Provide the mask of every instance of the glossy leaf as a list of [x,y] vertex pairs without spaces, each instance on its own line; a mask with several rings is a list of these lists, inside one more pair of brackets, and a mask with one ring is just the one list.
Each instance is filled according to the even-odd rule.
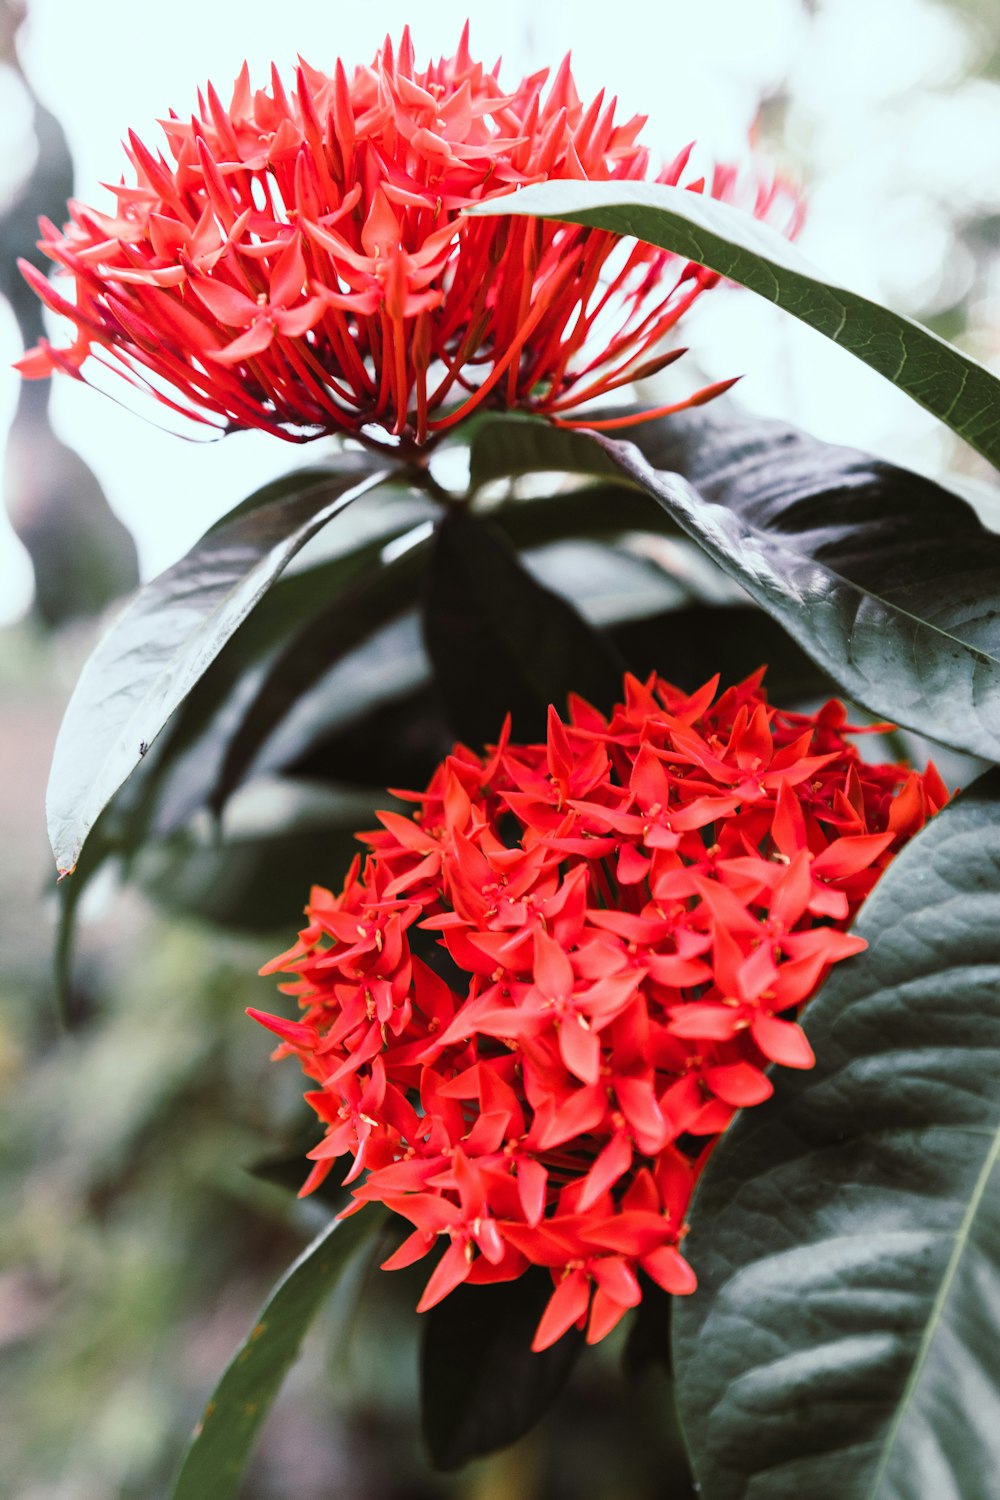
[[171,1492],[171,1500],[229,1500],[237,1494],[257,1433],[299,1348],[309,1324],[355,1252],[371,1236],[381,1219],[367,1208],[343,1222],[333,1221],[307,1248],[273,1289],[247,1338],[229,1364],[206,1407]]
[[106,634],[84,668],[66,714],[56,746],[47,803],[50,837],[59,870],[66,874],[74,868],[85,839],[101,811],[148,750],[169,717],[295,553],[318,530],[361,495],[384,480],[387,472],[366,458],[344,457],[340,468],[294,474],[246,502],[212,528],[184,558],[141,590]]
[[557,219],[629,235],[664,248],[718,272],[767,298],[855,355],[940,419],[995,466],[1000,468],[1000,380],[978,362],[917,323],[837,283],[814,267],[791,242],[744,210],[686,189],[651,183],[609,183],[560,181],[534,185],[469,210],[474,215],[518,214]]
[[[578,430],[556,426],[541,418],[512,410],[483,417],[474,429],[470,449],[470,488],[475,492],[498,480],[555,471],[586,474],[590,478],[617,486],[618,494],[608,495],[606,487],[599,492],[603,497],[606,514],[620,513],[624,525],[655,525],[656,521],[642,495],[642,487],[623,474],[611,455],[592,448],[586,465],[582,465]],[[624,415],[627,409],[615,407],[614,415]]]
[[[297,628],[323,605],[344,579],[344,569],[355,561],[352,553],[290,577],[290,571],[280,577],[216,657],[171,718],[142,767],[145,784],[127,819],[132,842],[172,836],[208,800],[229,744],[271,662]],[[111,804],[115,809],[139,778],[134,774]]]
[[228,746],[211,794],[211,806],[220,809],[251,768],[256,753],[294,704],[329,670],[389,620],[414,604],[419,580],[430,549],[430,539],[414,533],[412,544],[388,560],[382,559],[383,547],[372,543],[353,578],[342,583],[275,655],[267,666]]
[[462,512],[448,514],[438,530],[430,564],[423,630],[434,673],[455,733],[474,747],[496,739],[506,713],[511,712],[514,734],[521,738],[544,737],[548,705],[553,704],[563,713],[568,692],[575,691],[597,705],[610,708],[621,688],[621,663],[613,648],[568,602],[537,582],[518,560],[518,556],[498,528]]
[[538,1421],[568,1380],[583,1345],[583,1334],[574,1328],[542,1353],[532,1353],[530,1342],[552,1292],[552,1279],[544,1269],[535,1267],[514,1281],[492,1285],[461,1285],[425,1315],[421,1359],[421,1403],[424,1433],[434,1465],[448,1471],[515,1441]]
[[697,1293],[674,1307],[674,1361],[685,1428],[705,1500],[782,1500],[822,1494],[845,1500],[987,1500],[1000,1467],[1000,1090],[1000,771],[993,771],[940,814],[897,858],[872,894],[856,926],[871,946],[831,974],[804,1019],[818,1062],[811,1072],[776,1071],[774,1100],[738,1118],[714,1154],[693,1203],[686,1252],[700,1280]]
[[952,747],[991,760],[1000,759],[1000,536],[984,527],[968,504],[927,479],[851,449],[830,446],[782,424],[707,409],[639,426],[628,444],[590,433],[552,430],[531,435],[533,461],[558,469],[605,474],[610,457],[626,478],[644,487],[729,575],[790,632],[800,647],[857,703]]

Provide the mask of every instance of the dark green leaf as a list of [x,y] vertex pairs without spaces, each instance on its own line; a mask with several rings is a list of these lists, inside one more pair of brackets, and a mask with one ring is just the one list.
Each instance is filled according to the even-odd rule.
[[552,703],[562,713],[568,692],[575,691],[599,706],[609,707],[621,693],[621,664],[614,650],[572,606],[531,577],[502,533],[495,527],[463,512],[448,514],[438,531],[430,565],[424,619],[425,638],[437,682],[456,735],[475,747],[496,738],[506,713],[511,712],[515,735],[521,738],[544,737],[547,708]]
[[659,1366],[672,1378],[671,1341],[672,1310],[675,1299],[663,1290],[640,1270],[639,1277],[642,1290],[642,1300],[631,1314],[627,1337],[622,1357],[623,1374],[633,1381],[651,1367]]
[[649,183],[558,182],[535,185],[470,209],[476,215],[532,215],[591,226],[646,240],[712,269],[764,296],[860,358],[940,419],[992,463],[1000,468],[1000,381],[975,360],[915,322],[825,277],[785,238],[741,209],[685,189]]
[[643,485],[703,549],[776,619],[852,700],[943,743],[990,760],[1000,759],[1000,536],[984,527],[968,504],[927,479],[853,450],[828,445],[784,425],[738,416],[725,409],[694,411],[636,427],[633,443],[613,442],[596,434],[562,431],[536,441],[536,462],[547,458],[554,468],[604,473],[609,456],[633,482]]
[[[295,768],[295,775],[316,747],[347,734],[381,708],[387,709],[430,681],[430,668],[424,648],[416,609],[389,620],[332,665],[328,671],[293,704],[258,752],[253,775],[282,773],[286,767]],[[342,760],[343,772],[336,779],[370,787],[387,785],[384,775],[376,781],[366,760]],[[393,746],[386,745],[382,762],[393,761]]]
[[421,1398],[424,1433],[433,1462],[439,1468],[451,1471],[482,1455],[514,1442],[536,1423],[566,1383],[582,1347],[584,1338],[575,1328],[543,1353],[532,1353],[530,1342],[553,1289],[550,1275],[541,1268],[534,1268],[514,1281],[492,1285],[460,1286],[425,1315],[421,1363]]
[[384,485],[357,502],[340,522],[318,535],[295,561],[300,562],[321,543],[324,556],[307,567],[288,568],[229,640],[181,704],[157,742],[160,752],[147,797],[135,813],[135,837],[164,837],[178,829],[197,808],[208,804],[233,737],[277,657],[286,649],[288,642],[338,594],[381,558],[382,549],[436,514],[435,504],[411,493]]
[[898,857],[867,902],[856,928],[871,944],[866,952],[835,969],[806,1013],[805,1025],[818,1059],[812,1072],[777,1071],[773,1101],[740,1117],[716,1151],[695,1197],[687,1252],[700,1281],[697,1293],[674,1307],[674,1356],[682,1415],[705,1500],[797,1500],[808,1495],[860,1500],[985,1500],[995,1492],[1000,1453],[1000,1089],[1000,772],[994,770],[937,817]]
[[392,618],[414,604],[418,585],[431,546],[428,538],[417,538],[399,554],[385,562],[382,544],[371,544],[357,575],[315,612],[269,662],[237,729],[230,740],[209,802],[218,811],[245,777],[259,748],[302,695],[339,661]]
[[[340,663],[344,669],[319,686],[315,699],[324,699],[339,726],[352,716],[350,707],[358,695],[344,689],[349,675],[368,693],[381,675],[396,632],[375,638],[387,619],[410,607],[418,590],[434,543],[416,532],[398,539],[400,548],[388,561],[375,552],[338,593],[331,588],[327,607],[314,606],[307,620],[269,658],[254,683],[254,692],[240,695],[241,725],[231,734],[223,768],[216,774],[213,804],[221,806],[234,786],[252,770],[254,758],[291,712]],[[526,566],[549,590],[576,601],[591,621],[634,617],[685,600],[696,578],[673,586],[663,568],[612,545],[623,531],[643,517],[661,531],[670,529],[669,519],[655,501],[637,490],[590,487],[575,494],[512,503],[494,512],[490,519],[509,538],[528,550]],[[368,752],[351,767],[340,757],[340,777],[373,782]],[[399,785],[405,779],[404,758],[381,779]],[[393,670],[385,687],[391,693],[398,676]],[[281,754],[287,755],[290,735],[284,735]],[[405,727],[397,725],[396,734],[410,739]],[[438,741],[438,756],[449,748]],[[630,503],[623,514],[622,496]]]
[[618,625],[608,631],[631,671],[642,679],[654,670],[686,691],[693,691],[718,672],[724,684],[740,681],[761,666],[767,666],[767,690],[772,701],[786,708],[831,693],[832,680],[809,659],[775,620],[754,605],[717,606],[698,603]]
[[148,846],[135,864],[135,877],[149,894],[171,909],[238,930],[276,932],[299,924],[311,881],[338,888],[354,855],[360,851],[355,832],[373,826],[375,808],[396,805],[383,788],[377,792],[359,787],[311,787],[300,782],[259,779],[232,798],[222,827],[204,817],[168,840]]
[[346,724],[334,723],[328,736],[312,737],[302,754],[288,762],[288,773],[324,782],[345,783],[363,776],[363,787],[379,790],[380,806],[387,786],[417,788],[425,785],[453,744],[429,671],[413,691],[376,702]]
[[[424,674],[408,646],[403,653],[408,677],[386,672],[387,652],[400,648],[394,632],[378,637],[380,614],[405,604],[428,549],[416,528],[436,519],[440,508],[407,492],[381,487],[309,546],[340,546],[339,554],[280,577],[198,681],[143,763],[145,792],[130,812],[130,841],[171,836],[199,808],[209,804],[214,789],[243,774],[251,758],[307,694],[316,698],[317,714],[295,712],[303,736],[282,732],[271,769],[302,765],[306,774],[367,785],[422,785],[451,742],[439,711],[425,687],[408,711],[398,697],[402,684]],[[570,581],[570,595],[590,580],[594,567],[551,550],[567,536],[608,539],[607,557],[619,574],[617,589],[628,594],[625,613],[648,610],[654,573],[664,608],[669,591],[664,571],[647,564],[645,579],[635,578],[642,565],[610,548],[620,532],[641,529],[679,534],[667,514],[647,494],[633,487],[587,485],[573,492],[514,500],[493,513],[496,523],[519,548],[531,548],[541,567]],[[597,598],[584,600],[606,614],[615,604],[608,567],[595,580]],[[699,566],[684,569],[684,590],[697,587]],[[683,544],[705,570],[711,566],[686,538]],[[391,542],[395,556],[386,564],[382,551]],[[361,545],[343,546],[353,532]]]
[[268,501],[254,497],[210,529],[185,557],[138,593],[98,646],[83,671],[65,717],[56,747],[48,795],[49,832],[59,870],[73,870],[87,835],[101,811],[148,750],[169,717],[294,554],[329,520],[386,477],[385,470],[367,458],[345,457],[337,470],[294,474],[280,484],[267,487]]
[[[604,480],[622,492],[620,498],[607,497],[607,483],[602,488],[602,502],[608,511],[620,504],[628,526],[656,526],[656,520],[643,500],[641,488],[624,476],[612,459],[594,449],[586,467],[582,469],[576,430],[557,427],[544,419],[519,412],[491,413],[480,421],[473,434],[470,449],[470,486],[473,493],[494,481],[562,470],[567,473],[582,472],[596,480]],[[586,490],[564,497],[571,504],[590,501]],[[624,408],[615,408],[615,415],[624,415]],[[540,504],[551,505],[551,498],[547,497]]]
[[147,803],[157,753],[156,748],[141,761],[135,773],[101,813],[91,833],[71,878],[56,882],[57,918],[53,958],[53,982],[55,1002],[61,1018],[69,1026],[75,1025],[77,1003],[73,969],[77,922],[83,895],[93,879],[113,861],[122,869],[126,869],[142,837],[144,821],[139,810]]
[[[549,543],[572,538],[613,539],[627,532],[649,532],[677,537],[684,535],[672,520],[646,493],[619,475],[617,483],[583,485],[564,492],[514,499],[489,512],[489,516],[519,550],[539,547]],[[540,424],[529,420],[524,426],[534,434]],[[491,424],[482,430],[484,441],[493,429]],[[508,449],[507,462],[515,455]]]
[[74,879],[59,882],[56,889],[57,909],[55,940],[53,950],[53,985],[56,1008],[62,1024],[72,1028],[76,1019],[73,970],[78,911],[82,896],[90,882],[113,854],[113,845],[99,819],[85,852],[78,864]]
[[329,1293],[355,1251],[371,1236],[381,1220],[367,1208],[343,1222],[334,1221],[313,1241],[273,1289],[247,1339],[231,1361],[207,1405],[171,1492],[171,1500],[229,1500],[235,1496],[259,1429],[287,1371],[296,1358],[303,1337],[325,1296]]

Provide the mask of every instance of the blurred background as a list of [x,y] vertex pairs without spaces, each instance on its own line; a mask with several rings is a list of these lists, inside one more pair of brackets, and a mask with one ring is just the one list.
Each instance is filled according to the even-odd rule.
[[[20,387],[9,365],[42,331],[36,304],[12,268],[16,255],[31,255],[38,212],[60,220],[69,193],[103,207],[101,182],[118,179],[126,128],[153,142],[156,116],[187,109],[208,77],[224,97],[244,58],[260,83],[270,63],[368,61],[384,33],[412,24],[418,58],[453,50],[468,5],[383,2],[372,20],[357,7],[246,0],[237,8],[178,0],[148,16],[124,0],[0,0],[0,445],[7,434],[0,536],[0,1118],[0,1492],[25,1500],[100,1500],[161,1495],[194,1418],[267,1288],[323,1217],[247,1168],[279,1153],[299,1124],[299,1077],[267,1063],[268,1048],[242,1009],[271,999],[255,971],[291,934],[274,920],[275,904],[242,886],[201,921],[197,891],[164,906],[104,870],[84,894],[66,1027],[58,1020],[50,974],[56,903],[44,828],[43,789],[58,718],[107,605],[178,558],[209,525],[251,489],[301,460],[301,452],[257,432],[205,443],[163,432],[116,403],[69,380]],[[743,158],[751,125],[762,153],[803,185],[810,209],[800,246],[823,271],[920,319],[994,368],[1000,363],[1000,9],[970,0],[718,0],[706,7],[511,1],[473,16],[473,50],[514,79],[571,51],[581,93],[617,92],[624,113],[648,113],[646,137],[656,160],[696,137],[704,160]],[[364,1295],[349,1338],[335,1304],[315,1331],[267,1426],[244,1491],[245,1500],[401,1500],[423,1496],[647,1498],[663,1494],[664,1451],[650,1448],[640,1417],[658,1403],[655,1371],[629,1400],[615,1394],[614,1347],[580,1371],[572,1406],[558,1405],[540,1436],[447,1482],[423,1469],[414,1423],[413,1285],[385,1277]],[[685,323],[685,336],[708,380],[747,372],[737,392],[744,406],[956,483],[988,479],[975,458],[915,406],[848,356],[751,295],[719,289]],[[292,845],[268,856],[266,892],[288,880],[291,922],[310,875]],[[210,860],[199,891],[218,886]]]

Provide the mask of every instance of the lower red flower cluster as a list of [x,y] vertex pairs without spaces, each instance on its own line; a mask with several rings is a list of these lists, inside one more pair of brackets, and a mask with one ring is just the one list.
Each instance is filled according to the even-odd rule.
[[889,861],[949,795],[934,767],[921,774],[895,764],[866,764],[850,742],[844,706],[833,701],[811,716],[775,710],[766,701],[760,673],[718,696],[718,679],[689,696],[660,679],[625,678],[624,702],[607,718],[577,698],[565,723],[551,710],[546,744],[512,745],[506,732],[485,760],[460,746],[437,770],[411,817],[386,811],[338,896],[314,887],[300,941],[261,971],[294,974],[281,988],[304,1007],[299,1022],[250,1012],[280,1037],[318,1087],[305,1096],[327,1128],[303,1192],[311,1191],[348,1152],[355,1199],[381,1201],[415,1227],[385,1266],[399,1269],[446,1243],[418,1306],[425,1311],[460,1283],[514,1279],[532,1264],[549,1267],[555,1286],[533,1342],[541,1350],[587,1319],[589,1341],[599,1341],[641,1297],[640,1270],[670,1294],[690,1293],[696,1278],[680,1252],[688,1203],[700,1169],[736,1111],[769,1097],[768,1063],[807,1069],[814,1057],[796,1018],[832,965],[866,946],[844,930]]

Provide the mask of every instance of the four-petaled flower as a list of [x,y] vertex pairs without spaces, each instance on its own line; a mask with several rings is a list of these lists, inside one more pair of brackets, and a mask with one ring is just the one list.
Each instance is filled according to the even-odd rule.
[[551,710],[546,744],[511,744],[506,730],[485,760],[460,746],[437,770],[411,818],[385,812],[338,896],[314,888],[299,941],[262,972],[287,971],[304,1016],[295,1022],[253,1011],[320,1086],[306,1096],[327,1128],[303,1191],[313,1190],[344,1155],[357,1204],[381,1200],[414,1227],[387,1266],[407,1265],[446,1244],[419,1305],[429,1308],[460,1283],[511,1279],[533,1264],[549,1268],[555,1287],[534,1339],[539,1350],[587,1319],[590,1341],[601,1339],[641,1296],[640,1270],[672,1295],[691,1292],[696,1279],[680,1252],[688,1203],[703,1163],[735,1113],[770,1096],[769,1063],[807,1069],[814,1057],[797,1017],[831,966],[866,946],[845,928],[890,859],[948,797],[937,771],[865,763],[849,740],[844,708],[834,701],[811,717],[768,706],[758,674],[718,696],[717,679],[689,696],[659,679],[625,681],[625,701],[607,718],[576,698],[565,723]]
[[[62,349],[44,340],[19,363],[25,375],[79,374],[88,359],[97,359],[176,410],[225,430],[254,426],[293,440],[344,432],[377,442],[390,432],[404,448],[428,443],[482,403],[533,410],[562,423],[583,403],[660,369],[683,350],[664,351],[664,339],[716,274],[642,243],[629,249],[609,233],[538,220],[463,217],[466,207],[546,179],[643,180],[649,153],[638,141],[643,118],[615,123],[615,100],[582,103],[566,59],[546,90],[547,70],[530,75],[510,91],[470,53],[465,33],[454,56],[418,71],[408,32],[395,48],[388,38],[370,67],[324,73],[301,64],[291,92],[272,68],[271,89],[253,91],[244,66],[227,109],[210,85],[194,116],[163,121],[170,157],[152,152],[132,133],[128,150],[136,181],[114,189],[118,207],[109,215],[74,201],[64,230],[42,220],[42,248],[73,282],[66,296],[26,262],[21,268],[44,302],[75,324],[75,339]],[[745,204],[793,234],[801,217],[798,198],[778,181],[743,192],[731,167],[717,167],[709,181],[688,175],[689,146],[656,179]],[[660,412],[704,401],[731,382],[721,381]]]

